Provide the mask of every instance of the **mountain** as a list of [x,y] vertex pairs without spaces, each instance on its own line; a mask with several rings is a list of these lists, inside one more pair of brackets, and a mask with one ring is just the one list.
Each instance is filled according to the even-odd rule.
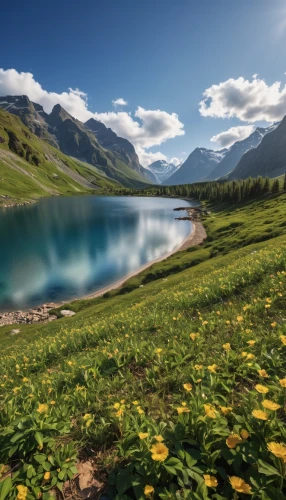
[[45,196],[75,194],[92,192],[99,188],[117,188],[119,184],[106,177],[97,168],[65,155],[60,151],[35,135],[27,128],[19,118],[0,108],[0,205],[10,205],[29,202]]
[[[102,146],[94,133],[78,120],[74,118],[66,111],[59,104],[55,105],[51,113],[47,114],[39,104],[34,103],[26,96],[8,96],[4,97],[0,97],[0,107],[20,118],[30,131],[53,146],[56,147],[65,154],[86,162],[96,167],[107,176],[118,181],[122,184],[128,187],[142,187],[150,182],[150,176],[148,172],[140,166],[139,162],[132,153],[131,154],[131,160],[126,153],[122,154],[119,150],[115,151]],[[134,147],[129,143],[132,148]]]
[[167,179],[180,167],[173,164],[174,163],[169,163],[163,160],[158,160],[149,165],[149,168],[154,175],[155,175],[157,184],[160,184],[167,180]]
[[144,177],[152,181],[152,182],[156,181],[154,175],[147,169],[140,165],[139,159],[135,150],[134,146],[126,139],[119,137],[112,129],[108,128],[101,122],[91,118],[84,124],[87,129],[91,131],[95,136],[99,144],[104,148],[113,152],[118,158],[122,160],[131,168],[136,171]]
[[215,167],[224,157],[228,150],[226,149],[218,151],[209,150],[204,148],[196,148],[188,157],[186,161],[182,164],[180,168],[163,183],[166,185],[174,185],[191,183],[203,181],[210,173]]
[[273,131],[278,125],[277,123],[267,128],[258,127],[250,136],[243,140],[237,142],[233,144],[227,153],[224,157],[208,175],[207,180],[215,180],[225,176],[231,172],[236,166],[244,154],[248,151],[256,148],[261,142],[264,136],[269,133]]
[[235,168],[228,176],[228,180],[243,179],[252,176],[252,177],[263,176],[275,177],[284,174],[286,171],[286,115],[281,123],[272,127],[272,131],[270,130],[263,138],[257,148],[251,150],[244,154]]

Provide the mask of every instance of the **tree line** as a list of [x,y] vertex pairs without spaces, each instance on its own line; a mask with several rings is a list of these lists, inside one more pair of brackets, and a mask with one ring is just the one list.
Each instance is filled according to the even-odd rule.
[[278,193],[282,187],[286,192],[286,173],[282,184],[278,178],[274,179],[260,177],[254,178],[250,177],[244,180],[202,182],[198,183],[170,186],[164,186],[160,185],[156,186],[148,187],[142,190],[138,190],[122,188],[119,189],[120,194],[126,194],[158,196],[166,196],[188,198],[194,198],[201,201],[220,202],[226,202],[230,203],[235,202],[246,201],[250,199],[259,197],[266,194],[274,193]]

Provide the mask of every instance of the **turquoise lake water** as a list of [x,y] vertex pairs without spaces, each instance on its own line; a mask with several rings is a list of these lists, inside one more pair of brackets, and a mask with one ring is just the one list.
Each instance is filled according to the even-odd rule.
[[82,196],[84,197],[55,197],[42,200],[37,204],[0,210],[0,311],[27,309],[48,302],[66,301],[95,292],[113,283],[151,261],[167,254],[180,245],[190,232],[192,224],[188,221],[179,221],[174,218],[186,214],[174,212],[173,208],[191,205],[188,201],[162,198]]

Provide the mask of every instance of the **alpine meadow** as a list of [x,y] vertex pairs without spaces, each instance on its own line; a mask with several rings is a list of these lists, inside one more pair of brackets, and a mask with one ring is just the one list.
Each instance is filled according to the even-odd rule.
[[286,498],[286,95],[285,74],[286,11],[283,0],[243,0],[237,3],[186,0],[126,1],[49,2],[45,7],[34,0],[28,4],[3,5],[0,38],[4,49],[0,81],[0,500],[282,500]]

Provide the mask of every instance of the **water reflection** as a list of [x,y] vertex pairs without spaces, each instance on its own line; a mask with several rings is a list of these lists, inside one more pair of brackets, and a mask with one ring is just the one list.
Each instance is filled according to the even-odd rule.
[[39,204],[0,211],[0,232],[1,238],[0,261],[0,310],[5,310],[32,307],[43,302],[65,300],[91,293],[112,283],[150,261],[170,252],[181,243],[190,231],[190,223],[186,221],[175,221],[173,207],[189,204],[183,201],[151,198],[116,198],[87,196],[89,197],[53,198],[41,201]]

